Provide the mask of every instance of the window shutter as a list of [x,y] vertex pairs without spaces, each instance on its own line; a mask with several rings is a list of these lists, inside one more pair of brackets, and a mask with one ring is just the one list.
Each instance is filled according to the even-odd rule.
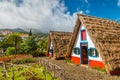
[[80,49],[78,48],[74,48],[74,54],[75,54],[79,55],[80,53]]
[[100,56],[98,54],[98,53],[97,49],[95,49],[96,57]]
[[[88,49],[88,55],[92,57],[98,57],[99,55],[97,49],[93,48],[89,48],[91,49]],[[95,56],[92,55],[91,50],[95,50]]]
[[91,53],[89,48],[88,51],[88,55],[91,56]]

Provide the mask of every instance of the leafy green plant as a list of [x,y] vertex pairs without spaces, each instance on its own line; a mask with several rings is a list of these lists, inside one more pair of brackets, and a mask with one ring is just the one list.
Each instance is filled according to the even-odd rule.
[[7,56],[10,55],[16,54],[15,53],[15,48],[13,47],[8,47],[5,53]]
[[66,58],[66,62],[69,63],[71,63],[71,60],[68,58]]
[[12,75],[13,72],[11,71],[14,71],[14,80],[16,80],[60,80],[56,78],[54,79],[53,78],[52,76],[48,71],[44,70],[45,69],[41,66],[36,64],[34,64],[35,66],[34,67],[30,66],[23,67],[21,66],[17,66],[17,65],[13,67],[13,70],[12,67],[9,66],[9,68],[7,68],[7,76],[6,77],[2,76],[1,76],[4,70],[4,69],[1,65],[0,68],[0,80],[13,80],[12,78],[13,74]]
[[44,53],[46,51],[48,40],[47,38],[43,39],[39,39],[38,44],[38,50],[40,53]]
[[0,80],[5,80],[5,78],[0,75]]
[[30,63],[34,63],[38,60],[31,58],[22,58],[24,59],[20,59],[12,62],[15,64],[21,64]]

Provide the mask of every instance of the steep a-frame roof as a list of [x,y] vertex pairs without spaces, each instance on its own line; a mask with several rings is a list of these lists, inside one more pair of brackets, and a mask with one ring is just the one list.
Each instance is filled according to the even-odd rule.
[[114,70],[120,69],[120,23],[119,23],[115,21],[105,19],[101,18],[94,17],[81,14],[78,14],[78,16],[76,24],[74,29],[72,38],[71,39],[70,46],[66,54],[68,55],[66,56],[70,56],[71,54],[72,49],[74,45],[78,32],[82,24],[83,25],[86,27],[88,33],[92,40],[95,45],[95,46],[100,54],[105,65],[105,67],[108,73],[109,73]]
[[49,50],[51,42],[52,42],[53,53],[53,57],[57,58],[64,57],[65,52],[66,53],[69,46],[70,40],[71,40],[72,32],[66,32],[54,31],[50,31],[49,36],[48,44],[47,51],[47,55],[49,52]]

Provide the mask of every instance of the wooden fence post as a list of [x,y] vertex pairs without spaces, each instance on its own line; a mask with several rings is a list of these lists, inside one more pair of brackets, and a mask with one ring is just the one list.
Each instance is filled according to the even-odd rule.
[[60,78],[60,80],[64,80],[65,73],[63,68],[61,68],[55,64],[53,64],[47,60],[43,59],[39,59],[39,64],[41,64],[44,68],[43,72],[44,76],[44,80],[46,80],[46,74],[45,70],[47,70],[53,75],[51,76],[58,77]]
[[3,67],[4,71],[3,70],[3,75],[5,78],[6,80],[7,74],[6,65],[7,64],[3,63]]

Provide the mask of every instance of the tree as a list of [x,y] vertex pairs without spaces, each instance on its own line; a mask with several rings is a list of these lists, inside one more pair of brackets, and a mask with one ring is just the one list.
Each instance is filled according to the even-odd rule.
[[40,52],[43,53],[46,51],[47,45],[47,41],[48,43],[47,39],[39,39],[38,43],[39,49]]
[[15,47],[15,52],[17,55],[18,51],[19,46],[20,48],[20,43],[22,42],[22,38],[20,37],[19,33],[15,33],[11,34],[7,36],[6,35],[6,39],[9,45],[10,43],[10,46]]
[[29,36],[32,36],[32,30],[30,28]]
[[7,38],[4,38],[0,43],[0,48],[2,48],[4,52],[5,52],[8,47],[12,47],[13,45],[10,43],[9,42]]
[[46,38],[44,39],[39,39],[38,44],[38,50],[37,48],[39,55],[45,55],[45,52],[47,47],[48,39]]
[[22,52],[29,54],[32,54],[34,56],[37,50],[37,46],[38,48],[36,38],[35,36],[28,36],[23,42],[21,45],[21,48]]

